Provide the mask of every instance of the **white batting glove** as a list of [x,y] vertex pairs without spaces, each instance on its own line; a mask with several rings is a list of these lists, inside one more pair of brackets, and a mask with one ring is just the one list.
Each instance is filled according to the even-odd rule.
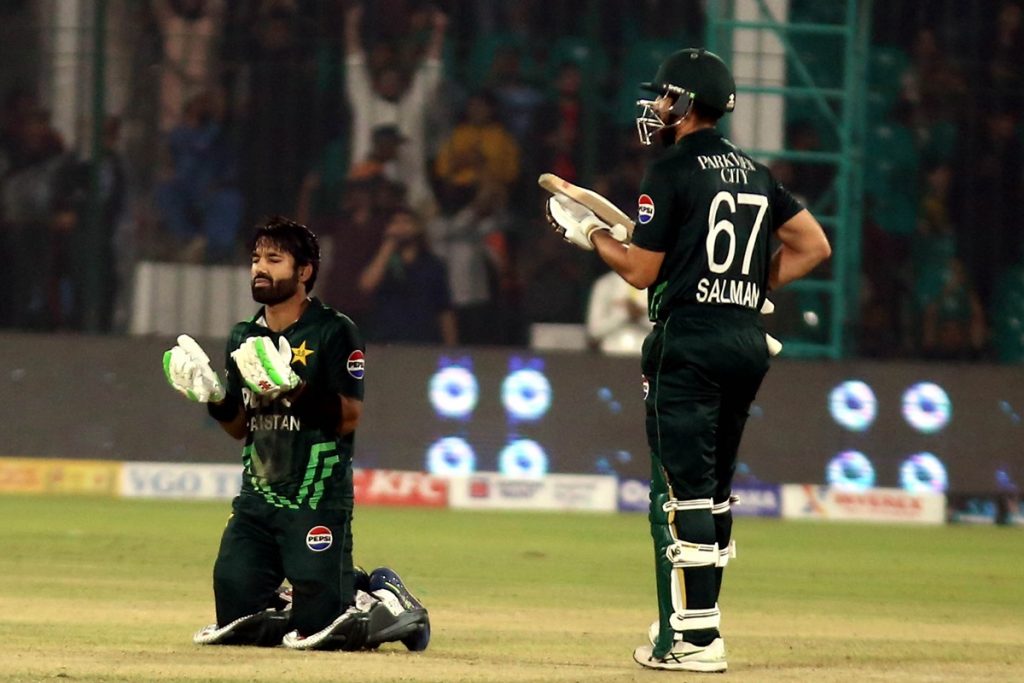
[[291,369],[292,352],[288,340],[282,336],[276,347],[269,337],[260,336],[247,338],[240,347],[231,353],[231,357],[235,360],[242,378],[250,389],[260,395],[272,399],[293,389],[300,383],[300,377]]
[[593,250],[592,234],[598,230],[606,230],[618,241],[623,242],[629,240],[629,234],[625,226],[619,225],[610,225],[598,218],[595,213],[579,202],[563,194],[553,194],[546,203],[546,212],[548,221],[564,240],[586,250]]
[[189,336],[182,334],[177,339],[177,345],[164,353],[163,360],[164,373],[170,385],[191,400],[198,402],[216,402],[222,400],[225,396],[224,388],[217,374],[210,365],[210,359],[197,342]]

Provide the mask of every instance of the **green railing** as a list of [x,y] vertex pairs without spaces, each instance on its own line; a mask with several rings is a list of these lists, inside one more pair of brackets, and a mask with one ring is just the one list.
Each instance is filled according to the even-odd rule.
[[[821,268],[806,279],[788,285],[783,296],[795,298],[790,304],[805,305],[817,320],[825,319],[814,335],[796,325],[779,333],[785,344],[783,354],[792,357],[820,357],[841,358],[851,350],[850,340],[857,325],[856,299],[859,288],[863,187],[863,155],[865,131],[866,63],[872,0],[836,0],[829,5],[829,19],[807,20],[793,2],[788,20],[782,22],[765,0],[750,0],[745,7],[756,8],[757,20],[736,19],[738,0],[710,0],[708,6],[707,47],[730,61],[736,31],[764,32],[779,39],[787,64],[785,85],[748,83],[738,78],[738,95],[779,95],[788,107],[792,101],[811,109],[818,123],[836,137],[833,149],[746,149],[752,155],[768,164],[774,161],[821,164],[835,167],[834,184],[809,207],[828,231],[834,252],[829,268]],[[836,82],[827,82],[804,61],[808,53],[799,42],[807,35],[830,43],[831,53],[841,54],[841,64],[831,65],[837,72]]]

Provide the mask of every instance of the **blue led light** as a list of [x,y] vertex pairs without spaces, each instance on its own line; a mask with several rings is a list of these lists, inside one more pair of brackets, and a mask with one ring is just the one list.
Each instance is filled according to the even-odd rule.
[[506,476],[515,477],[542,477],[548,472],[548,456],[542,447],[535,441],[528,439],[517,439],[508,444],[501,452],[499,456],[499,471]]
[[471,446],[462,437],[443,437],[430,446],[426,455],[427,471],[432,474],[443,476],[460,476],[472,474],[476,469],[476,456]]
[[910,456],[902,464],[900,468],[900,483],[902,488],[912,493],[937,492],[945,492],[948,487],[948,476],[945,466],[933,453],[922,452]]
[[511,372],[503,382],[501,391],[502,401],[505,408],[512,418],[522,421],[530,421],[538,419],[544,415],[550,407],[552,398],[551,386],[545,375],[537,369],[529,368],[523,368]]
[[902,403],[902,413],[909,425],[918,431],[927,434],[935,433],[943,429],[949,422],[952,412],[952,404],[947,394],[939,385],[928,382],[920,382],[907,389],[903,396]]
[[877,403],[875,395],[870,386],[860,380],[850,380],[842,383],[833,389],[829,397],[829,407],[831,415],[838,424],[852,431],[865,431],[873,422],[877,414]]
[[827,482],[830,486],[846,490],[863,490],[873,487],[875,483],[875,471],[869,458],[861,452],[853,450],[848,450],[839,453],[828,463],[826,471]]
[[431,378],[429,384],[429,398],[432,406],[439,416],[458,419],[468,417],[476,406],[479,394],[477,380],[471,371],[462,366],[454,365],[437,371]]

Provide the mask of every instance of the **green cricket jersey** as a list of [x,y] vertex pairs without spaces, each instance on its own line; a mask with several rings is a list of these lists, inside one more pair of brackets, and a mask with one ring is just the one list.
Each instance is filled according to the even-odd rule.
[[715,129],[708,128],[685,136],[648,167],[638,201],[638,215],[632,242],[641,248],[666,254],[656,281],[649,287],[649,316],[652,321],[665,320],[673,310],[683,306],[738,306],[758,310],[765,298],[771,255],[770,235],[804,207],[773,177],[767,167],[753,160]]
[[[339,416],[335,407],[341,395],[359,400],[363,399],[364,345],[357,328],[350,319],[313,298],[299,319],[281,333],[272,332],[265,324],[262,308],[253,319],[234,325],[227,346],[227,393],[243,405],[248,432],[243,450],[244,475],[241,496],[258,496],[277,507],[293,509],[352,508],[352,478],[353,434],[339,436],[336,431]],[[283,398],[268,400],[246,387],[230,354],[251,336],[268,336],[276,344],[282,335],[288,339],[293,354],[291,367],[308,386],[296,406]],[[320,410],[310,410],[311,405],[319,406]]]

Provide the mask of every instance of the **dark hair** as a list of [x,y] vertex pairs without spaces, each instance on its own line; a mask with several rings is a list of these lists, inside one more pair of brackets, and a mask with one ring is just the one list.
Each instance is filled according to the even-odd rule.
[[320,263],[320,248],[317,236],[306,226],[282,216],[274,215],[257,226],[248,246],[252,252],[261,241],[265,241],[288,253],[294,258],[296,267],[312,265],[312,272],[305,284],[307,294],[312,290],[317,277]]

